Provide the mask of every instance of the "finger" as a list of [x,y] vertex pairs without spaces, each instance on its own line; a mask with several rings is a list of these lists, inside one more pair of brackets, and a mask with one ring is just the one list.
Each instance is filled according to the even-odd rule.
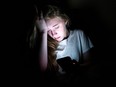
[[41,10],[40,18],[43,19],[43,12]]

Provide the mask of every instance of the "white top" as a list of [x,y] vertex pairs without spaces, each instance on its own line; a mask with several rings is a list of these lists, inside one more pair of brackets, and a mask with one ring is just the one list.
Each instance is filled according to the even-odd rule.
[[71,59],[75,59],[75,60],[79,61],[79,59],[81,55],[82,54],[89,50],[89,49],[93,47],[93,45],[90,40],[89,37],[86,36],[83,31],[78,29],[79,30],[71,30],[68,38],[60,42],[58,47],[56,51],[57,58],[55,59],[58,59],[69,56]]

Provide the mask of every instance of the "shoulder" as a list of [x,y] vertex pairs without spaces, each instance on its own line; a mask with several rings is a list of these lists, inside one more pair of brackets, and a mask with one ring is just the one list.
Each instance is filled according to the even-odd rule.
[[71,35],[83,35],[84,33],[85,32],[81,29],[73,29],[75,30],[70,30]]

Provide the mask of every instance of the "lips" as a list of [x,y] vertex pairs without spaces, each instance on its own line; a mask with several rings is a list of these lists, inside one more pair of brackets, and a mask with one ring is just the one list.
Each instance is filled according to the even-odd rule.
[[54,39],[56,39],[56,40],[60,38],[61,37],[58,37]]

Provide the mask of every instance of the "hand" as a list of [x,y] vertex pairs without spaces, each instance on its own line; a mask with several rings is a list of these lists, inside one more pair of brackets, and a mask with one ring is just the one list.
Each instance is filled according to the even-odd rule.
[[44,19],[43,16],[42,11],[40,17],[37,17],[36,24],[37,29],[38,27],[39,32],[47,32],[48,30],[48,28]]

